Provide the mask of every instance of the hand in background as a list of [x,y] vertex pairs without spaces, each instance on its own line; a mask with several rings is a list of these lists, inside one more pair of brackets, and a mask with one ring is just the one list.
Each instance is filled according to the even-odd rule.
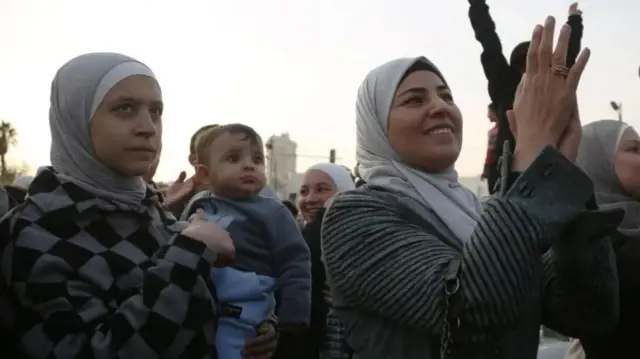
[[578,8],[579,4],[576,2],[570,5],[568,13],[569,13],[569,16],[573,16],[576,15],[581,16],[583,11]]
[[166,200],[165,205],[170,208],[187,200],[190,195],[194,192],[197,186],[196,182],[195,177],[187,178],[186,172],[182,171],[177,179],[172,184],[167,190],[166,195]]

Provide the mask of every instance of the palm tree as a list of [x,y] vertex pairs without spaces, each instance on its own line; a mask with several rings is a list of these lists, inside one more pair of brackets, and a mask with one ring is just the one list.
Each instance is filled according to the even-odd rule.
[[17,144],[17,131],[10,123],[5,121],[1,121],[0,124],[0,177],[3,181],[6,177],[8,168],[6,162],[6,155],[8,151],[10,146],[13,146]]

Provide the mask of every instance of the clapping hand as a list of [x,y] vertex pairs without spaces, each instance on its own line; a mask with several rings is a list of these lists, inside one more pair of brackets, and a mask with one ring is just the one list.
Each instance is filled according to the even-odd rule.
[[516,137],[516,147],[513,166],[514,171],[523,171],[530,165],[544,147],[551,146],[558,148],[568,159],[574,160],[580,140],[581,126],[577,106],[576,92],[583,72],[590,56],[590,49],[584,49],[571,69],[566,68],[567,51],[571,29],[567,24],[562,27],[555,50],[552,46],[556,20],[552,17],[548,17],[544,26],[537,25],[534,30],[527,56],[526,71],[517,89],[513,109],[507,113],[510,126]]

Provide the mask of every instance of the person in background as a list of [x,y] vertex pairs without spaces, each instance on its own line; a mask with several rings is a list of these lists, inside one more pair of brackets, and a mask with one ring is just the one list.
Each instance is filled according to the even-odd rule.
[[495,188],[496,183],[500,175],[498,168],[497,162],[499,155],[498,155],[496,146],[498,133],[498,123],[495,108],[495,104],[491,103],[488,107],[487,116],[493,125],[493,127],[489,130],[488,137],[487,151],[483,173],[481,177],[483,180],[487,180],[490,192],[493,193]]
[[289,210],[294,218],[297,218],[299,213],[299,211],[297,207],[292,202],[288,200],[284,200],[283,202],[282,200],[283,205]]
[[27,191],[34,177],[32,176],[21,176],[16,178],[11,185],[4,187],[5,193],[3,194],[8,195],[9,205],[9,209],[20,203],[24,202],[27,194]]
[[347,328],[348,342],[357,358],[378,359],[399,358],[536,359],[541,323],[571,336],[605,333],[616,325],[618,310],[617,272],[609,237],[621,219],[621,213],[596,211],[592,182],[574,163],[580,140],[580,120],[577,116],[576,90],[590,53],[586,49],[571,70],[564,67],[570,28],[564,25],[554,50],[555,19],[548,17],[544,25],[534,27],[523,84],[514,109],[508,113],[519,142],[513,160],[505,160],[507,175],[499,194],[483,202],[459,182],[455,167],[462,146],[463,120],[453,94],[443,74],[426,57],[394,59],[370,71],[358,91],[356,108],[357,160],[367,186],[337,196],[325,213],[322,228],[322,247],[332,299],[336,304],[338,316]]
[[234,261],[223,268],[214,268],[211,274],[218,298],[232,314],[226,314],[226,308],[218,323],[218,333],[215,341],[219,357],[227,359],[240,359],[245,338],[254,338],[262,329],[261,325],[270,319],[275,309],[275,291],[279,292],[278,326],[281,333],[299,335],[305,331],[309,323],[311,280],[309,250],[290,211],[278,200],[260,195],[266,181],[264,148],[261,138],[251,127],[240,124],[228,124],[209,129],[199,136],[196,146],[196,180],[204,190],[195,195],[186,207],[181,219],[190,219],[199,212],[205,220],[216,223],[230,235],[236,249]]
[[0,186],[0,217],[2,217],[14,207],[21,202],[19,202],[11,196],[8,192],[6,187],[4,187]]
[[312,287],[311,298],[311,313],[309,329],[303,339],[290,338],[283,335],[280,339],[281,344],[276,355],[276,359],[323,358],[336,358],[340,359],[350,355],[350,350],[346,345],[343,328],[330,305],[330,298],[327,294],[325,267],[322,260],[321,241],[321,225],[325,208],[336,195],[355,188],[351,175],[343,166],[330,163],[320,163],[310,167],[305,173],[300,189],[298,206],[305,222],[303,227],[302,232],[311,254]]
[[583,128],[582,138],[578,154],[577,163],[592,180],[598,205],[603,210],[624,210],[624,218],[617,229],[617,234],[611,237],[615,252],[618,271],[620,298],[620,317],[615,331],[599,336],[586,336],[573,341],[566,359],[623,359],[637,356],[637,342],[640,338],[640,176],[640,137],[634,128],[623,122],[612,120],[602,120],[587,124]]
[[[189,201],[198,191],[199,187],[194,176],[188,178],[186,171],[181,171],[177,179],[171,184],[167,190],[167,198],[173,199],[168,207],[172,214],[178,219],[184,211],[186,205]],[[196,147],[199,136],[208,130],[217,127],[217,124],[211,124],[200,127],[192,136],[190,140],[188,161],[194,169],[197,164]]]
[[[501,42],[497,33],[495,24],[492,20],[486,0],[468,0],[470,5],[469,10],[469,17],[476,39],[482,45],[481,63],[488,82],[488,90],[491,101],[494,105],[497,117],[498,133],[495,152],[501,157],[505,141],[509,141],[510,146],[509,151],[513,152],[516,144],[505,113],[512,108],[517,87],[520,82],[525,69],[526,57],[529,42],[523,42],[517,45],[512,51],[509,62],[504,56]],[[571,68],[580,50],[583,32],[582,15],[577,3],[572,3],[569,9],[569,16],[567,24],[571,27],[571,32],[566,60],[566,67]],[[489,186],[490,193],[494,193],[494,186]]]
[[12,186],[18,188],[20,188],[26,190],[28,189],[30,185],[34,178],[33,176],[25,175],[26,176],[22,176],[18,177],[13,181]]

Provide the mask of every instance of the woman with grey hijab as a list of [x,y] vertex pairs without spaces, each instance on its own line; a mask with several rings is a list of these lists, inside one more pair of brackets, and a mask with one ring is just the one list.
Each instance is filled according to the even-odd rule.
[[453,166],[461,149],[462,120],[448,84],[439,70],[425,57],[396,59],[370,71],[359,89],[356,108],[357,156],[359,171],[367,185],[338,196],[325,214],[322,230],[323,252],[329,283],[339,319],[347,326],[348,343],[358,359],[433,359],[438,358],[487,359],[536,358],[541,323],[564,333],[594,334],[611,329],[617,320],[616,272],[607,235],[620,220],[620,213],[599,213],[588,210],[593,193],[591,181],[574,165],[580,130],[575,93],[590,52],[585,50],[571,70],[564,66],[570,30],[565,26],[553,51],[554,18],[534,30],[527,60],[527,69],[510,116],[518,144],[512,161],[504,156],[505,169],[513,172],[502,179],[505,195],[494,197],[483,203],[459,183]]
[[214,358],[215,354],[214,341],[218,305],[210,278],[210,268],[218,262],[232,260],[234,253],[233,245],[227,233],[200,217],[190,224],[178,222],[165,211],[155,191],[146,185],[142,178],[153,163],[161,146],[163,104],[161,90],[153,72],[141,62],[120,54],[110,53],[93,53],[75,57],[60,68],[52,82],[49,120],[52,137],[51,150],[51,167],[41,169],[31,184],[26,202],[4,218],[0,224],[2,242],[0,315],[2,327],[17,337],[16,341],[27,358]]
[[611,120],[601,120],[589,124],[583,127],[583,134],[577,159],[579,165],[593,182],[597,201],[600,209],[624,209],[624,218],[617,229],[618,233],[611,238],[616,257],[618,272],[620,296],[620,319],[615,330],[604,335],[581,337],[579,342],[574,339],[566,359],[618,359],[637,356],[637,341],[640,337],[640,274],[640,176],[640,137],[634,128],[623,122]]

